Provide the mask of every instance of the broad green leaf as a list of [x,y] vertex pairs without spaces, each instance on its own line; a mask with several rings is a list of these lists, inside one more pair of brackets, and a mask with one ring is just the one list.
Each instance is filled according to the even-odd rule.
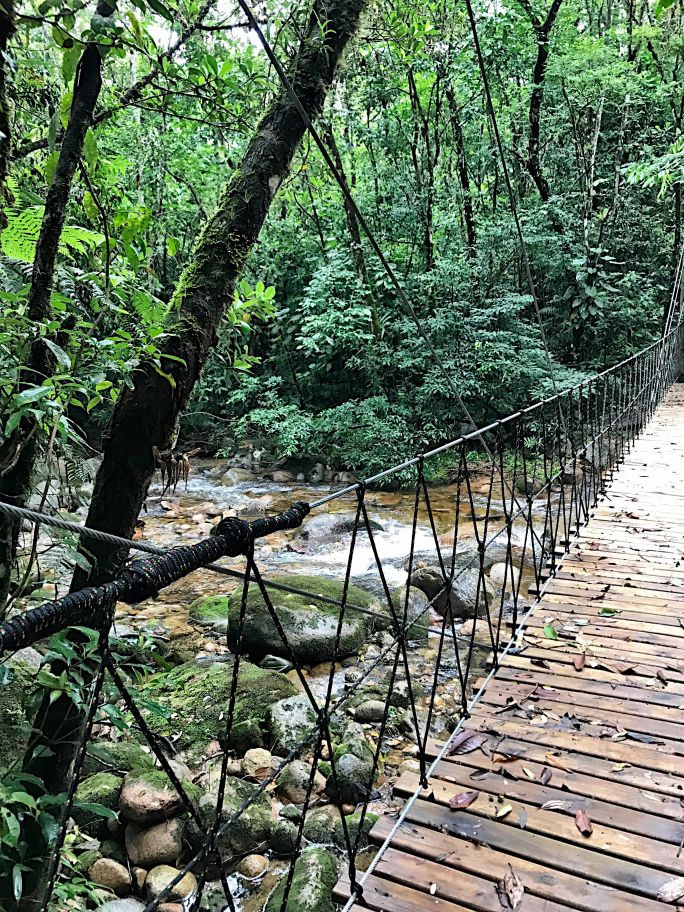
[[95,134],[92,128],[88,127],[85,135],[83,149],[85,159],[89,167],[93,168],[97,162],[98,156],[98,148]]
[[543,629],[546,637],[553,640],[558,640],[558,635],[555,628],[552,624],[546,624]]

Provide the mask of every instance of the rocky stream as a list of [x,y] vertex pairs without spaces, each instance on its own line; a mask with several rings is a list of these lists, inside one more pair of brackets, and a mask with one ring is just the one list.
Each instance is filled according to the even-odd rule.
[[[359,830],[359,809],[369,801],[356,867],[362,870],[374,855],[366,836],[377,815],[398,807],[391,784],[403,770],[418,768],[416,737],[410,717],[406,672],[401,666],[391,693],[388,687],[394,657],[393,636],[376,559],[367,534],[358,533],[348,602],[363,610],[346,612],[340,638],[342,658],[332,669],[339,609],[315,596],[340,599],[349,554],[356,498],[352,493],[312,513],[301,529],[258,540],[254,558],[265,579],[299,588],[306,594],[269,590],[300,669],[295,669],[254,585],[250,589],[240,647],[242,653],[230,743],[225,742],[225,719],[239,625],[241,581],[207,571],[196,572],[139,606],[119,605],[111,642],[116,653],[149,663],[133,682],[149,724],[162,739],[166,754],[208,828],[212,823],[224,749],[229,752],[224,819],[246,800],[313,727],[314,716],[302,681],[317,699],[323,699],[332,680],[332,700],[342,700],[331,725],[333,758],[325,742],[314,773],[311,747],[302,750],[219,839],[219,853],[238,911],[280,912],[284,879],[293,853],[308,782],[313,775],[313,796],[303,828],[303,850],[296,862],[288,912],[333,912],[331,893],[346,856],[342,815],[352,836]],[[91,743],[73,817],[74,869],[102,888],[103,912],[139,912],[169,884],[206,835],[188,813],[135,726],[123,733],[102,718]],[[415,492],[368,491],[366,503],[385,580],[402,611],[409,582],[409,676],[422,732],[435,673],[446,600],[439,597],[428,606],[443,584],[426,511],[419,511],[413,576],[407,581]],[[205,459],[194,464],[188,484],[162,496],[159,484],[152,488],[137,534],[141,538],[168,547],[198,541],[223,516],[255,517],[280,511],[296,500],[312,501],[342,484],[267,478]],[[476,639],[468,685],[480,677],[491,648],[490,629],[475,604],[478,570],[475,525],[485,521],[488,479],[474,480],[475,508],[461,504],[452,610],[464,659],[472,635]],[[21,752],[27,691],[44,658],[40,651],[27,648],[9,661],[15,675],[0,700],[0,741],[5,754]],[[452,637],[446,636],[439,662],[431,735],[446,738],[460,718],[461,694]],[[511,572],[502,535],[485,552],[487,594],[494,605],[508,609]],[[430,489],[435,527],[447,558],[452,554],[456,484]],[[159,907],[162,912],[183,912],[197,890],[197,875],[188,872]],[[531,570],[524,551],[525,525],[513,525],[514,581],[522,571],[521,593],[526,592]],[[201,903],[204,912],[226,909],[216,864],[209,866]],[[57,557],[44,561],[45,585],[33,598],[51,598],[66,585]],[[381,746],[381,763],[372,784],[372,760],[387,702],[390,708]],[[488,540],[503,526],[501,503],[491,500]],[[108,820],[79,805],[97,803],[116,813]],[[331,774],[331,759],[337,766],[336,785]],[[227,565],[243,571],[242,560]]]

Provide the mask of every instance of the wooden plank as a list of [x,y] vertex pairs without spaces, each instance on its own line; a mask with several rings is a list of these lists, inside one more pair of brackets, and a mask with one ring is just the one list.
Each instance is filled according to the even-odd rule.
[[[501,809],[509,806],[513,809],[500,819],[503,825],[521,829],[521,821],[526,832],[538,833],[554,839],[650,866],[656,865],[676,876],[684,876],[684,858],[677,855],[679,843],[684,833],[684,828],[679,826],[678,838],[669,840],[670,845],[659,839],[635,833],[633,827],[628,821],[629,813],[618,807],[612,812],[624,825],[619,828],[601,821],[601,804],[584,799],[577,799],[557,789],[555,796],[533,802],[528,799],[534,787],[524,788],[526,783],[511,782],[502,775],[486,789],[484,780],[471,781],[468,776],[461,777],[452,772],[450,782],[433,776],[427,789],[421,790],[419,777],[413,773],[404,773],[395,785],[395,791],[406,799],[419,790],[422,797],[448,807],[450,799],[467,791],[478,791],[479,795],[463,813],[495,821]],[[593,831],[589,839],[580,833],[575,822],[575,812],[584,809],[592,821]],[[546,810],[539,807],[548,801],[560,802],[566,807]],[[521,791],[526,792],[527,800],[517,796]]]

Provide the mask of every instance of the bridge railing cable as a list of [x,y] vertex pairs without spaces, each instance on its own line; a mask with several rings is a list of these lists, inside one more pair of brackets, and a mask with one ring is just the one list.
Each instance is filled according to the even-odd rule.
[[[100,832],[98,821],[81,809],[96,756],[105,756],[113,704],[127,723],[118,741],[145,747],[169,793],[178,797],[167,805],[183,834],[174,867],[161,888],[134,884],[147,912],[183,897],[186,910],[199,910],[206,891],[220,889],[226,909],[237,910],[244,892],[256,885],[240,873],[243,856],[259,851],[271,863],[270,881],[260,881],[265,912],[292,912],[304,883],[323,891],[321,870],[341,879],[335,897],[363,905],[364,883],[377,862],[369,835],[376,815],[394,807],[400,822],[405,812],[390,787],[400,767],[413,766],[423,786],[440,755],[433,740],[465,729],[488,660],[495,669],[506,653],[535,649],[537,633],[526,630],[525,620],[537,594],[585,523],[616,470],[677,376],[683,329],[677,319],[669,333],[643,351],[567,390],[311,504],[297,503],[283,514],[255,520],[223,519],[213,534],[197,544],[162,552],[148,542],[128,543],[153,553],[126,566],[114,581],[19,612],[0,627],[0,649],[11,672],[11,654],[31,644],[49,657],[54,634],[67,629],[77,655],[86,628],[95,632],[86,676],[78,666],[65,670],[79,682],[77,708],[70,705],[67,687],[59,698],[76,718],[58,828],[35,861],[34,909],[50,909],[53,895],[74,872],[64,844],[77,825],[88,838]],[[116,606],[144,604],[175,581],[208,568],[219,571],[213,591],[220,598],[213,639],[222,661],[211,666],[192,662],[155,672],[134,670],[117,654]],[[262,540],[275,532],[305,550],[306,518],[312,508],[329,508],[334,499],[335,515],[344,514],[344,564],[330,564],[326,579],[270,572]],[[405,550],[397,554],[396,532],[383,530],[377,520],[381,498],[373,485],[406,479],[406,470],[413,470],[410,521],[404,524]],[[123,797],[140,772],[113,767],[111,774],[120,789],[113,835],[123,853],[141,828]],[[453,478],[446,495],[427,484],[429,462],[450,452]],[[171,685],[192,688],[198,680],[207,688],[196,706],[183,707]],[[248,748],[269,749],[267,767],[249,771],[244,756]],[[86,537],[90,531],[61,519],[21,513],[23,519],[59,524]],[[226,555],[243,563],[239,568],[215,563]],[[29,771],[33,757],[29,746],[23,765]],[[330,909],[329,889],[319,906]],[[189,766],[192,782],[179,771]],[[272,670],[274,656],[284,671]],[[271,694],[264,705],[261,688]]]

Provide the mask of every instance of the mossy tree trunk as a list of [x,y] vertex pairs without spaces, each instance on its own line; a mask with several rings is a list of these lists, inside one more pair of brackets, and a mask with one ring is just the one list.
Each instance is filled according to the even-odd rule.
[[[64,226],[73,177],[81,159],[85,134],[90,124],[101,87],[101,63],[100,52],[95,44],[88,44],[83,52],[76,71],[70,119],[65,132],[53,180],[46,197],[44,214],[35,254],[28,303],[28,316],[35,325],[44,323],[50,318],[52,285],[60,238]],[[0,450],[0,498],[18,506],[24,506],[30,493],[30,484],[39,445],[39,425],[34,417],[23,418],[14,432],[6,435]],[[0,618],[9,592],[11,568],[15,558],[20,523],[0,515]],[[53,363],[50,349],[37,334],[31,345],[22,379],[24,384],[39,386],[52,372]]]
[[14,4],[12,0],[0,0],[0,231],[7,226],[7,218],[4,210],[11,202],[11,196],[7,186],[11,141],[11,131],[7,84],[7,61],[5,57],[9,40],[15,30]]
[[[248,256],[257,239],[273,199],[288,172],[306,127],[284,89],[271,105],[252,138],[239,167],[222,194],[216,212],[205,225],[173,297],[171,312],[177,315],[164,347],[164,368],[171,380],[161,375],[152,364],[143,364],[136,374],[133,388],[124,390],[116,407],[106,441],[103,460],[96,478],[87,524],[128,538],[132,533],[154,471],[153,448],[167,450],[177,417],[186,404],[219,331],[224,312],[232,300],[236,283]],[[297,65],[291,77],[295,90],[310,118],[315,118],[321,110],[343,52],[358,25],[365,0],[316,0],[297,57]],[[87,542],[87,550],[96,564],[88,577],[82,570],[75,573],[73,587],[105,580],[119,567],[124,554],[98,542]]]

